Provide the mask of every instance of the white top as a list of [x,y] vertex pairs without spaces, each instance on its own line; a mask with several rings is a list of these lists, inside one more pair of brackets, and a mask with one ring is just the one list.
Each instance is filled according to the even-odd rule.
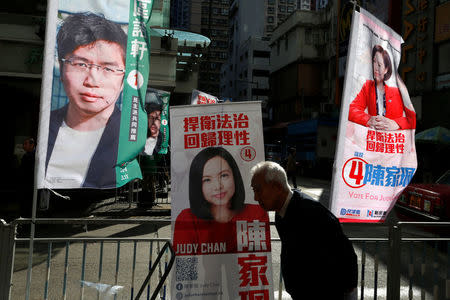
[[290,202],[293,195],[292,189],[291,191],[289,188],[289,192],[285,201],[282,207],[278,213],[281,218],[284,218],[287,208]]
[[156,145],[157,139],[152,137],[149,137],[146,141],[144,152],[145,154],[149,155],[153,155],[153,152]]
[[103,128],[93,131],[78,131],[71,128],[63,121],[58,133],[52,153],[49,161],[45,180],[51,187],[60,188],[80,188],[83,183],[93,155],[96,149],[105,128]]
[[385,115],[384,108],[384,90],[377,87],[377,99],[378,115]]

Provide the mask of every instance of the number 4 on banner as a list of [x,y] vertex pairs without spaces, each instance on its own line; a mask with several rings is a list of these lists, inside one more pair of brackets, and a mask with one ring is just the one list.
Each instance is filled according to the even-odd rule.
[[354,188],[359,188],[365,185],[363,182],[364,176],[365,164],[366,166],[367,162],[360,158],[352,158],[348,160],[347,160],[342,170],[342,177],[344,181],[349,187]]

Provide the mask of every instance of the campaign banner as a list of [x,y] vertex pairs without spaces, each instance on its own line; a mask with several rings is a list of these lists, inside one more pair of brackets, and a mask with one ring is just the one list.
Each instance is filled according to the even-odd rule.
[[214,96],[198,90],[194,89],[193,89],[191,97],[191,104],[212,104],[219,103],[219,99],[218,98]]
[[169,110],[170,92],[151,88],[148,88],[145,100],[145,109],[147,114],[148,120],[147,140],[143,151],[145,155],[167,154],[169,142]]
[[416,115],[406,87],[397,71],[401,56],[401,45],[404,39],[361,7],[360,12],[354,12],[352,22],[347,66],[346,70],[337,146],[331,193],[331,211],[343,222],[383,222],[404,188],[408,185],[417,168],[417,160],[414,136],[416,124]]
[[171,136],[171,159],[172,239],[176,257],[172,278],[171,298],[176,299],[273,299],[272,263],[271,256],[270,225],[267,213],[255,202],[251,187],[250,169],[264,158],[263,135],[260,101],[240,103],[209,104],[171,107],[170,112]]
[[147,117],[144,107],[148,79],[150,50],[149,23],[153,0],[83,0],[79,1],[59,0],[50,0],[47,18],[47,25],[39,133],[36,188],[62,189],[83,188],[97,188],[102,189],[119,187],[135,178],[143,178],[136,157],[142,150],[146,141]]

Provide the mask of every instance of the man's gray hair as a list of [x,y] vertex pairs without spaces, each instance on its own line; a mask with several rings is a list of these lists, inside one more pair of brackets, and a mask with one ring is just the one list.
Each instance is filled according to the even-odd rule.
[[266,183],[273,182],[277,182],[283,186],[286,190],[290,190],[290,186],[288,182],[286,173],[282,166],[277,163],[270,161],[264,161],[259,163],[252,168],[250,172],[252,179],[256,175],[260,174],[264,174],[264,178]]

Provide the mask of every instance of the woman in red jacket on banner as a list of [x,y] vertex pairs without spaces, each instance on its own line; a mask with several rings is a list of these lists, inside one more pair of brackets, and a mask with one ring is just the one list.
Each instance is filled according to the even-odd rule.
[[385,130],[389,131],[394,130],[415,129],[416,125],[416,116],[405,85],[397,73],[397,80],[398,88],[389,86],[385,83],[390,77],[393,71],[391,61],[388,52],[379,45],[375,45],[372,50],[373,76],[374,80],[367,80],[354,100],[350,103],[348,120],[377,130]]
[[192,161],[189,174],[189,194],[190,208],[183,210],[178,216],[175,223],[173,245],[177,255],[219,254],[224,253],[238,253],[237,238],[237,221],[262,222],[259,233],[264,233],[259,239],[262,243],[252,250],[270,251],[270,244],[269,225],[267,213],[255,204],[245,204],[245,190],[239,169],[232,155],[222,147],[208,147],[199,152]]

